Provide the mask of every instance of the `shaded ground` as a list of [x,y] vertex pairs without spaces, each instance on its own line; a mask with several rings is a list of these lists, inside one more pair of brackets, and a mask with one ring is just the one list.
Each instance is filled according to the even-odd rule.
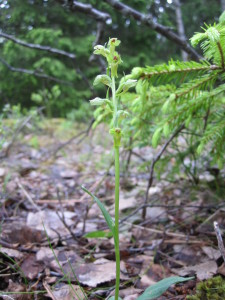
[[[0,283],[1,299],[86,299],[101,299],[105,299],[112,293],[115,282],[115,268],[113,239],[109,237],[106,224],[98,208],[79,186],[83,184],[98,196],[105,203],[112,216],[114,210],[113,197],[114,191],[111,142],[106,129],[100,128],[79,143],[81,136],[56,152],[57,147],[76,133],[86,129],[82,125],[74,127],[70,124],[54,120],[41,127],[42,131],[35,135],[28,130],[18,137],[7,157],[1,160],[0,174],[1,190]],[[171,275],[191,276],[195,275],[196,279],[169,289],[160,299],[186,299],[187,295],[193,293],[197,282],[225,272],[213,227],[213,220],[220,224],[221,229],[225,228],[225,211],[222,196],[218,196],[206,181],[213,182],[215,178],[204,175],[201,183],[196,187],[186,180],[181,180],[178,175],[174,182],[163,181],[155,183],[150,190],[150,207],[148,207],[146,219],[142,220],[142,209],[137,210],[143,203],[147,181],[147,174],[138,170],[141,159],[133,155],[129,171],[125,173],[126,154],[122,153],[122,168],[120,205],[121,227],[120,241],[121,259],[121,297],[126,300],[135,299],[147,287],[157,281]],[[143,158],[150,159],[153,154],[151,149],[134,149]],[[103,230],[106,237],[98,238],[90,237],[90,232]]]

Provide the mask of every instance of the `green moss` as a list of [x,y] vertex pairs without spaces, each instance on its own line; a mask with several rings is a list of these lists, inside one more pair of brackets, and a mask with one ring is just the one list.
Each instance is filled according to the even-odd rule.
[[225,299],[225,278],[224,280],[221,276],[217,276],[215,277],[210,279],[206,281],[198,283],[196,289],[196,294],[191,296],[187,296],[187,300],[221,300]]

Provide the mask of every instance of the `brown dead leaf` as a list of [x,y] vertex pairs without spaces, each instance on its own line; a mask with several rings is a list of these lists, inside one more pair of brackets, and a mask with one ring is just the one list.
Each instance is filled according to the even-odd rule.
[[37,278],[39,272],[42,272],[44,268],[44,264],[42,262],[38,262],[36,259],[36,257],[34,254],[30,254],[23,262],[21,265],[21,268],[24,274],[27,279],[33,280],[36,278]]
[[[120,297],[124,300],[136,300],[139,295],[142,291],[142,289],[132,288],[134,287],[129,287],[129,288],[121,290],[119,294]],[[114,296],[114,291],[110,293],[109,297]]]
[[17,250],[9,248],[1,247],[0,248],[0,252],[7,254],[7,256],[12,257],[15,259],[22,259],[24,255],[24,254],[20,252]]
[[[68,274],[72,280],[78,280],[82,284],[86,285],[90,287],[96,287],[101,284],[108,282],[114,281],[116,277],[116,264],[114,261],[110,261],[106,259],[100,259],[98,262],[98,259],[95,263],[77,264],[71,264],[74,272],[76,274],[76,278],[75,279],[72,270],[71,272],[71,267],[69,263],[64,266],[63,268],[64,272]],[[128,279],[128,277],[122,274],[121,275],[121,279]]]
[[[69,232],[68,230],[59,218],[59,217],[55,211],[49,210],[44,210],[46,211],[41,211],[36,213],[30,212],[28,213],[27,220],[27,225],[30,227],[38,229],[43,231],[45,226],[45,229],[50,239],[58,237],[57,232],[62,236],[70,233]],[[76,218],[76,214],[74,212],[66,211],[65,210],[64,215],[65,221],[68,226],[70,226],[74,224],[74,219]],[[60,215],[62,215],[61,212]]]
[[[26,292],[26,290],[25,286],[18,283],[13,282],[10,278],[9,280],[9,284],[6,291],[9,292],[14,292],[13,299],[16,300],[29,300],[33,299],[33,295],[29,294],[21,294],[22,292]],[[2,291],[3,293],[5,292],[3,291]]]
[[218,274],[220,274],[224,276],[225,276],[225,263],[224,263],[219,267],[218,268]]
[[44,237],[44,235],[43,231],[39,230],[37,229],[39,228],[32,228],[22,223],[17,222],[13,222],[9,224],[3,224],[2,229],[2,236],[4,240],[11,244],[16,243],[20,243],[18,244],[24,245],[32,243],[41,243]]
[[208,261],[206,262],[192,266],[181,268],[183,269],[172,269],[172,271],[176,274],[180,276],[187,276],[196,274],[197,279],[201,280],[200,281],[208,279],[212,277],[213,277],[213,275],[217,274],[217,265],[215,261]]
[[[121,212],[125,211],[129,209],[135,208],[137,206],[137,202],[135,198],[131,197],[133,198],[124,198],[120,197],[120,202],[119,209]],[[114,212],[115,208],[115,204],[114,206],[113,204],[109,211],[112,212]]]
[[81,300],[85,299],[85,296],[81,289],[78,285],[64,285],[59,288],[52,291],[52,293],[54,296],[54,300]]
[[207,255],[210,259],[217,260],[221,255],[220,251],[211,247],[207,246],[203,246],[205,247],[202,247],[203,252]]

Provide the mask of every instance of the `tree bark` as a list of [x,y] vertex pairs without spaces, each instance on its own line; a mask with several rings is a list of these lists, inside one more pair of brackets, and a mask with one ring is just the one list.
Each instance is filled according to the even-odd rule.
[[225,10],[225,0],[221,0],[221,7],[223,13]]
[[[185,32],[183,21],[182,15],[181,6],[180,0],[175,0],[174,3],[175,4],[176,20],[178,33],[181,39],[185,41],[186,41],[186,37]],[[182,50],[181,49],[182,60],[184,61],[188,61],[188,53],[186,51]]]

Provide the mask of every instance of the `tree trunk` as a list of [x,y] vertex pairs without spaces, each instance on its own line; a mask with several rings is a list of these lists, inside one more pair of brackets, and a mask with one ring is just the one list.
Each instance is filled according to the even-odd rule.
[[221,0],[221,7],[223,13],[225,10],[225,0]]
[[[186,37],[184,27],[182,16],[181,5],[180,0],[175,0],[174,3],[175,3],[175,7],[176,17],[177,27],[178,33],[181,39],[186,40]],[[181,50],[182,59],[183,61],[187,61],[188,59],[188,55],[185,51]],[[225,0],[220,0],[223,1]]]

